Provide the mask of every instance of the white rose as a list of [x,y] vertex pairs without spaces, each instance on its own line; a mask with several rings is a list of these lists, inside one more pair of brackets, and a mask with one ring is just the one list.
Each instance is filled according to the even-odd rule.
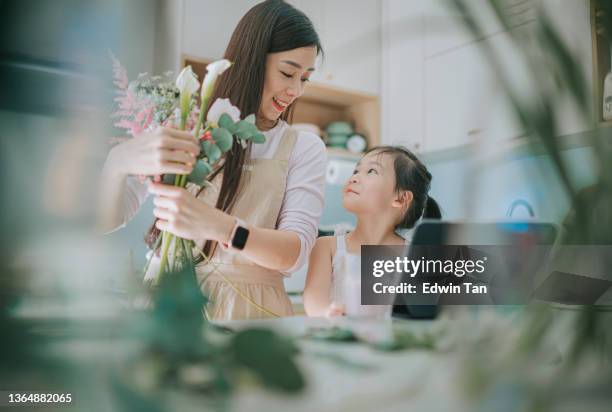
[[190,96],[197,91],[200,85],[195,74],[192,70],[191,66],[186,66],[180,73],[176,80],[176,85],[180,92],[184,96]]
[[240,121],[240,110],[236,107],[232,105],[229,99],[225,98],[220,98],[215,100],[213,104],[210,108],[207,115],[207,121],[212,122],[218,124],[219,119],[223,113],[227,114],[233,119],[234,123]]
[[207,73],[204,78],[202,87],[201,94],[202,101],[207,100],[211,96],[215,82],[219,75],[220,75],[232,65],[230,61],[226,59],[222,59],[211,63],[207,65]]

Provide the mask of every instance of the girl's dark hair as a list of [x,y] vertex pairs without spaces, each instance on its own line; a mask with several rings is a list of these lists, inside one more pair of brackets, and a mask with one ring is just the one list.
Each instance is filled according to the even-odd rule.
[[[231,67],[218,79],[210,101],[214,102],[217,98],[229,98],[233,105],[239,108],[243,116],[259,112],[264,85],[267,54],[291,50],[303,47],[314,46],[318,54],[323,52],[318,35],[311,21],[305,14],[281,0],[266,0],[254,6],[244,15],[235,28],[223,57],[233,62]],[[244,149],[236,140],[231,150],[225,153],[223,164],[212,173],[208,180],[212,181],[220,172],[224,171],[216,207],[230,214],[239,191],[243,168],[250,156],[251,142]],[[145,239],[151,248],[160,232],[153,226]],[[295,100],[281,115],[282,120],[291,121]],[[215,246],[213,241],[206,241],[203,251],[206,256],[211,256]]]
[[392,156],[394,160],[394,168],[396,180],[395,188],[396,192],[405,191],[411,191],[413,195],[413,200],[410,207],[405,214],[397,227],[407,229],[413,228],[420,218],[440,219],[442,215],[438,204],[429,194],[430,187],[432,176],[423,163],[409,150],[400,146],[378,146],[372,148],[365,153],[367,154],[373,152],[380,154],[387,154]]

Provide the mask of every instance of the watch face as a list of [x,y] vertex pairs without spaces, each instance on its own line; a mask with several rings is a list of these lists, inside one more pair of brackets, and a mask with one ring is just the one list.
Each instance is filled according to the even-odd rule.
[[235,234],[232,240],[232,247],[241,250],[245,247],[247,239],[249,234],[249,230],[241,226],[239,226],[236,230]]

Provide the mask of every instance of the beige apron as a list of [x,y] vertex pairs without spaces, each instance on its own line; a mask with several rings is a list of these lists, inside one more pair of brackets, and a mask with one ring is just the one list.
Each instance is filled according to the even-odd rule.
[[[197,278],[203,293],[209,298],[210,302],[205,309],[210,319],[215,320],[248,319],[269,317],[275,314],[281,316],[291,316],[293,312],[291,303],[284,288],[283,275],[278,271],[265,268],[254,263],[239,254],[225,251],[218,245],[209,263],[204,262],[196,267]],[[293,150],[298,133],[290,127],[283,134],[273,159],[253,159],[247,162],[243,171],[239,193],[232,214],[254,227],[276,229],[278,219],[285,193],[289,158]],[[199,198],[211,205],[216,205],[222,178],[221,173],[216,176],[212,186],[202,192]],[[199,240],[198,246],[202,246],[204,242]],[[267,310],[262,310],[257,305],[263,306]]]

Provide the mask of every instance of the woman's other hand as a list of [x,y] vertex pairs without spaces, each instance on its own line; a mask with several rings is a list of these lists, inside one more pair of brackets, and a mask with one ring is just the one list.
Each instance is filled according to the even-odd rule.
[[154,214],[158,219],[156,223],[157,228],[183,238],[192,240],[201,239],[209,239],[226,242],[234,225],[235,219],[231,216],[217,209],[198,199],[194,195],[183,188],[157,183],[150,183],[148,187],[150,193],[154,195]]
[[200,150],[197,140],[187,132],[161,127],[152,132],[145,132],[114,147],[109,154],[113,170],[120,175],[144,175],[148,176],[166,174],[190,174]]

